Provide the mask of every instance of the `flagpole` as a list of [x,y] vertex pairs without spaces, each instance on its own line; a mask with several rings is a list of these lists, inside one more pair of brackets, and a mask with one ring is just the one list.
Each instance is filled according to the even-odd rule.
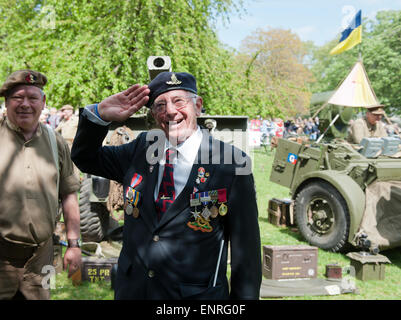
[[[363,62],[361,61],[363,61],[362,58],[362,43],[363,33],[363,29],[361,26],[361,43],[360,41],[358,50],[359,56],[359,61]],[[361,20],[361,24],[362,26],[362,22]],[[362,21],[362,16],[361,19]]]

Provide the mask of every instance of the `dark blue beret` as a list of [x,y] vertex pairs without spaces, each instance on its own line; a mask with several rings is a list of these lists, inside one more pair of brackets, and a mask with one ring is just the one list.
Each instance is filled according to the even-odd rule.
[[149,83],[148,87],[150,90],[149,96],[149,100],[146,106],[150,108],[155,100],[159,95],[168,91],[175,90],[185,90],[197,94],[196,80],[194,76],[188,73],[182,72],[183,73],[167,72],[161,72]]

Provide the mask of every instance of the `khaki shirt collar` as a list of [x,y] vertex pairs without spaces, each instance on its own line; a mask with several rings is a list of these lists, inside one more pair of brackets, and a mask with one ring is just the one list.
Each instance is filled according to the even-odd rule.
[[[7,117],[6,119],[6,123],[9,128],[10,129],[22,135],[22,131],[21,128],[12,123]],[[40,136],[42,133],[42,129],[40,123],[39,123],[35,133],[33,136],[33,137]]]
[[376,125],[376,124],[373,125],[369,123],[369,120],[368,122],[366,115],[365,117],[365,121],[369,131],[375,131],[377,126]]

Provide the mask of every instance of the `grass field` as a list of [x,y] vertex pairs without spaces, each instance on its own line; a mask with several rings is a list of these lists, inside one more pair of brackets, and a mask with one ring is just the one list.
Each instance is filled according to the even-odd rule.
[[[291,230],[287,228],[274,226],[268,223],[267,216],[268,201],[273,197],[280,198],[289,198],[288,189],[284,188],[269,181],[271,166],[273,159],[273,154],[262,149],[256,149],[252,152],[253,160],[253,169],[257,193],[257,199],[259,211],[259,219],[261,239],[262,245],[291,245],[306,244],[295,230]],[[387,256],[392,263],[385,266],[385,280],[379,281],[362,281],[356,280],[357,294],[346,294],[330,296],[308,296],[279,298],[289,300],[384,300],[396,300],[401,299],[401,248],[398,248],[380,253]],[[71,280],[67,278],[66,272],[62,272],[56,276],[56,288],[51,291],[51,298],[55,300],[63,300],[67,299],[78,300],[108,300],[113,299],[113,292],[110,288],[110,283],[106,282],[93,283],[83,283],[77,287],[72,286]],[[344,268],[350,264],[350,259],[343,254],[327,252],[319,249],[318,254],[318,278],[324,278],[325,268],[327,264],[337,263]]]

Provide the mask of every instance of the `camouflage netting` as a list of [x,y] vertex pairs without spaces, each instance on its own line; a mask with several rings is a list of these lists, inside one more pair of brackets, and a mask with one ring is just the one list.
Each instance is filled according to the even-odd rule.
[[368,186],[366,189],[366,206],[359,233],[364,232],[372,243],[378,246],[380,250],[401,246],[401,181],[376,181]]
[[[110,187],[109,196],[107,202],[107,209],[111,212],[117,211],[123,209],[124,202],[123,197],[123,189],[122,184],[118,183],[114,181],[110,181]],[[129,140],[130,141],[134,139],[134,134],[132,130],[125,126],[122,127],[115,130],[110,138],[110,144],[115,146],[120,145],[125,143]]]

